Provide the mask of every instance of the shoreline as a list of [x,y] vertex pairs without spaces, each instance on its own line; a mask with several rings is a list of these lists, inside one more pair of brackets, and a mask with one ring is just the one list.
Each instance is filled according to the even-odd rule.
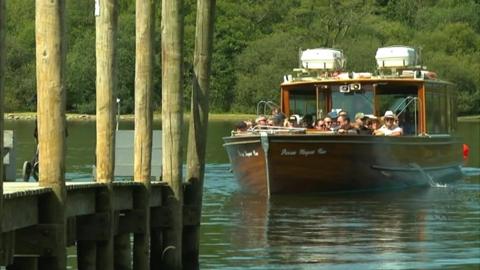
[[[254,119],[256,116],[253,114],[245,114],[223,113],[209,113],[209,120],[239,120]],[[4,113],[4,120],[32,121],[36,119],[36,113],[30,112],[23,112],[19,113]],[[97,115],[67,113],[65,118],[69,121],[95,121]],[[461,116],[457,117],[458,121],[462,122],[471,121],[480,121],[480,115],[474,115],[470,116]],[[120,120],[127,121],[134,121],[134,114],[125,114],[120,116]],[[153,120],[157,121],[161,120],[161,113],[153,113]],[[189,119],[189,113],[184,113],[184,119]]]
[[[220,113],[210,113],[209,116],[209,120],[244,120],[248,119],[255,118],[255,115],[251,114],[236,114],[228,113],[224,114]],[[17,121],[32,121],[36,120],[36,113],[30,112],[23,112],[19,113],[4,113],[4,120]],[[80,114],[66,113],[66,121],[95,121],[97,115],[84,114]],[[120,120],[127,121],[134,121],[134,114],[125,114],[120,116]],[[161,120],[161,113],[153,113],[153,120],[157,121]],[[190,117],[189,113],[184,114],[184,119],[189,119]]]

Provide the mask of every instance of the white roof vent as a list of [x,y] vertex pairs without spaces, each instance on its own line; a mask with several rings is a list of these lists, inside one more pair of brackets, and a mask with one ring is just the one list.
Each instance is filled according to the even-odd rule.
[[403,46],[393,46],[387,47],[379,48],[376,53],[376,58],[377,64],[379,69],[386,68],[398,68],[413,67],[417,64],[416,62],[417,56],[414,48]]
[[345,63],[345,59],[343,55],[342,51],[334,49],[316,48],[318,49],[309,49],[302,51],[300,59],[303,68],[308,69],[333,70],[336,71],[343,69]]

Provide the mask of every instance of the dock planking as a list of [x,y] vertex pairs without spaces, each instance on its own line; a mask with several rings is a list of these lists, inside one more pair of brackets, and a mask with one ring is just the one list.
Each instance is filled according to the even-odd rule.
[[[164,182],[154,180],[151,184],[148,203],[149,209],[149,226],[145,225],[147,215],[139,202],[145,202],[145,195],[143,184],[136,182],[115,182],[111,183],[113,214],[111,218],[103,211],[98,211],[99,195],[107,190],[109,184],[94,182],[66,182],[67,199],[65,207],[66,225],[66,247],[75,245],[80,241],[104,241],[111,231],[114,236],[122,234],[143,234],[148,230],[153,230],[157,233],[172,226],[170,209],[162,205],[162,194],[168,193],[169,186]],[[4,182],[3,200],[2,237],[0,265],[8,265],[12,263],[15,257],[32,257],[49,256],[49,251],[55,248],[55,241],[53,240],[58,232],[55,225],[42,223],[40,219],[43,203],[46,197],[54,194],[50,187],[42,187],[36,182]],[[183,209],[184,221],[184,226],[190,226],[198,224],[193,218],[199,210],[189,206]]]

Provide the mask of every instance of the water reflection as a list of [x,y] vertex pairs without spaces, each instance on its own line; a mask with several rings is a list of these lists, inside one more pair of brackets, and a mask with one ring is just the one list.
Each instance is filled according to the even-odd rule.
[[[437,269],[450,265],[456,265],[461,261],[459,269],[480,264],[480,258],[471,255],[480,252],[477,226],[479,221],[478,190],[468,192],[468,188],[454,187],[411,190],[403,192],[372,194],[358,194],[327,196],[278,196],[267,199],[235,192],[229,197],[217,196],[214,201],[224,201],[221,208],[215,208],[211,205],[206,206],[205,210],[211,217],[205,217],[203,224],[208,243],[202,244],[202,248],[216,250],[218,257],[207,251],[202,258],[205,269],[317,269],[321,267],[327,269],[420,269],[424,268]],[[214,234],[218,242],[230,242],[229,248],[219,249],[210,237]],[[213,230],[217,226],[223,227],[225,231]]]

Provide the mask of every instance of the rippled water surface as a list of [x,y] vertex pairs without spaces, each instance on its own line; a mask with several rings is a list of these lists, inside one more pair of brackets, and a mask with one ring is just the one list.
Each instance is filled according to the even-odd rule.
[[[461,123],[459,133],[470,146],[471,154],[464,172],[467,176],[462,180],[446,186],[435,186],[430,188],[383,193],[328,195],[276,196],[269,200],[240,193],[236,182],[232,175],[221,137],[227,135],[233,123],[229,121],[210,122],[208,143],[203,215],[201,231],[201,269],[480,269],[480,177],[479,146],[478,142],[480,123]],[[69,132],[67,155],[67,178],[76,179],[83,177],[88,178],[94,159],[95,123],[91,122],[74,122],[68,124]],[[34,152],[32,132],[33,122],[7,122],[5,127],[16,130],[18,173],[23,160],[31,159]],[[120,128],[128,129],[134,127],[132,122],[124,122]]]
[[462,181],[450,186],[390,193],[308,196],[277,196],[268,200],[239,193],[230,173],[228,165],[210,165],[207,170],[208,175],[206,189],[202,227],[201,262],[204,269],[425,269],[478,269],[480,265],[480,211],[479,182],[473,179]]

